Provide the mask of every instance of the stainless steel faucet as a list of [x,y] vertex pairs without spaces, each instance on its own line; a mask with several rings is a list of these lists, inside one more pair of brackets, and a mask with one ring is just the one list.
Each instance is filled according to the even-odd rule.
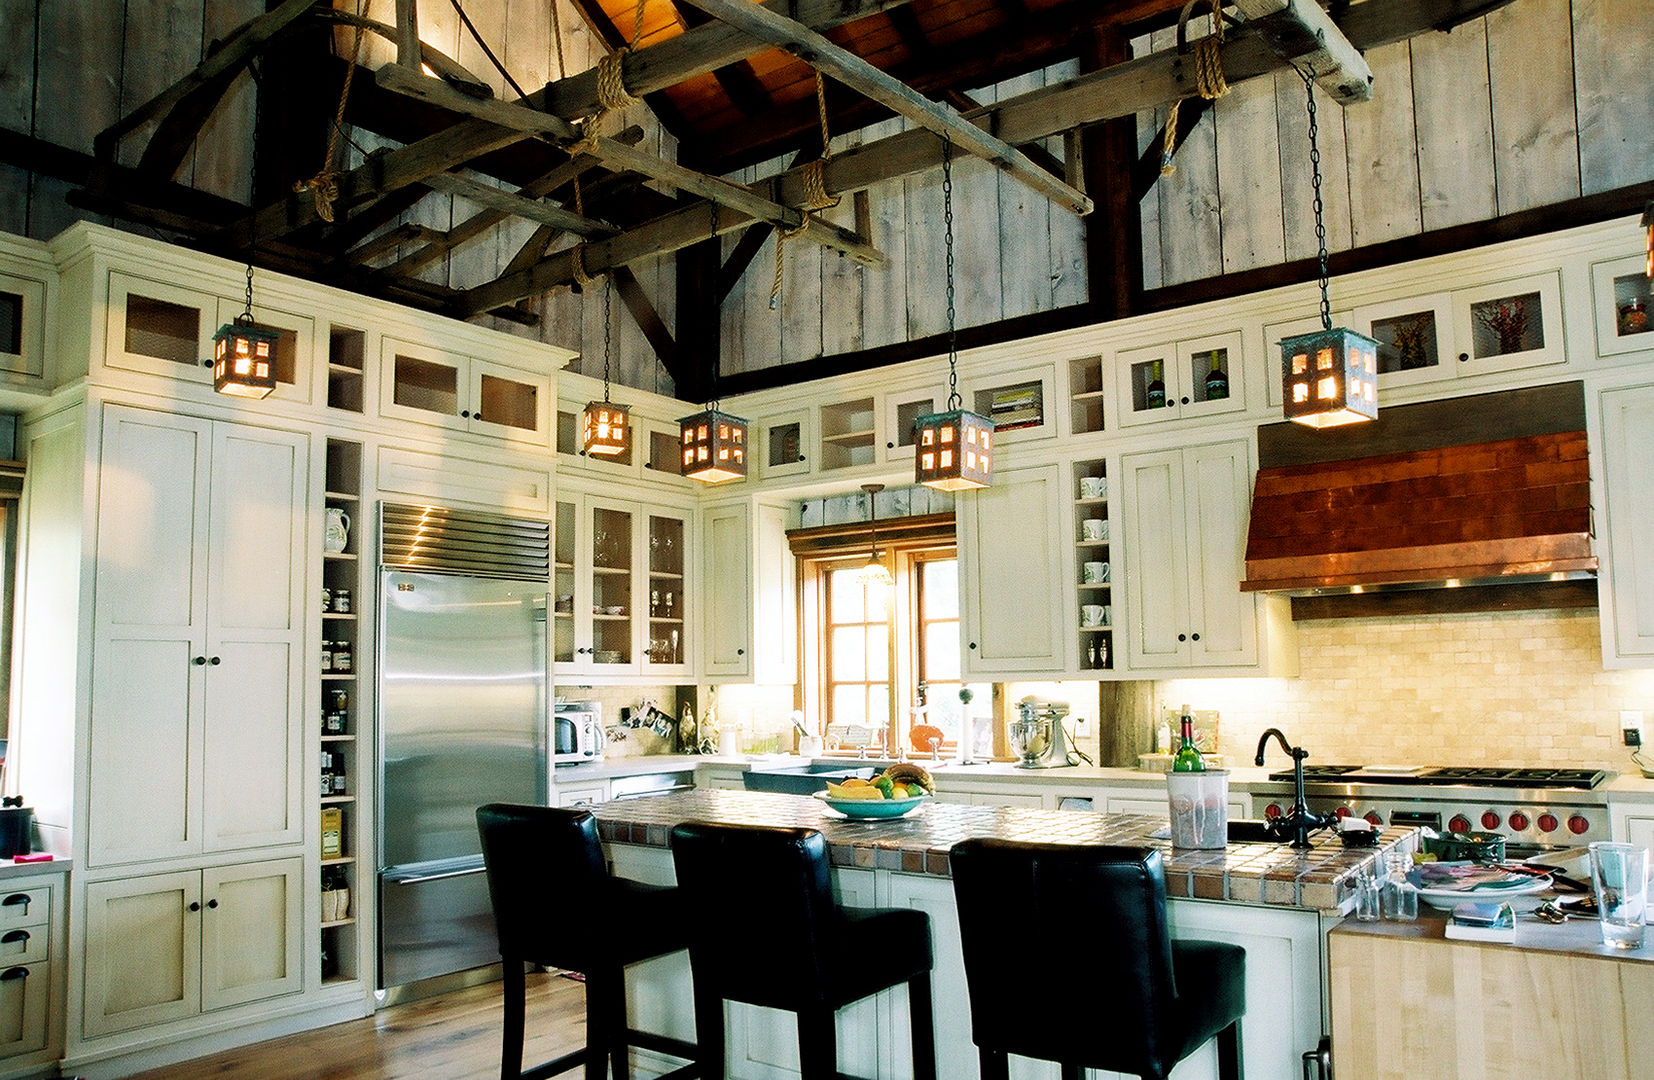
[[1270,831],[1278,840],[1291,836],[1291,846],[1300,849],[1311,847],[1307,837],[1313,830],[1333,826],[1337,818],[1331,814],[1321,815],[1310,812],[1306,804],[1303,764],[1309,753],[1302,748],[1290,745],[1283,733],[1278,728],[1270,728],[1263,733],[1258,744],[1255,760],[1257,766],[1263,766],[1268,742],[1273,737],[1290,756],[1293,764],[1294,802],[1290,811],[1285,817],[1272,820],[1269,824]]

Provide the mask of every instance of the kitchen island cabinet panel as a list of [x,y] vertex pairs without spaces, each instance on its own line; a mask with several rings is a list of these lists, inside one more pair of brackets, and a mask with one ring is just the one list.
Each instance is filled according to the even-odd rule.
[[1066,573],[1062,543],[1067,533],[1065,508],[1071,501],[1057,465],[996,474],[994,485],[962,496],[956,504],[959,532],[960,581],[977,583],[975,588],[963,590],[963,669],[966,677],[1066,671],[1070,666],[1066,653]]

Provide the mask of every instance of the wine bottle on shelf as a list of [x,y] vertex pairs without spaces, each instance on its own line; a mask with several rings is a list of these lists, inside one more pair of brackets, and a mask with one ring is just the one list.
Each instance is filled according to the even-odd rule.
[[1150,378],[1145,390],[1145,398],[1146,408],[1153,409],[1165,407],[1166,403],[1166,391],[1163,379],[1163,361],[1157,360],[1152,362]]
[[1194,740],[1193,729],[1193,717],[1186,703],[1182,707],[1180,720],[1181,730],[1181,743],[1173,759],[1172,770],[1179,772],[1203,772],[1206,767],[1203,757]]
[[1229,396],[1229,379],[1222,366],[1224,354],[1219,350],[1214,350],[1209,354],[1210,368],[1205,380],[1205,399],[1209,401],[1225,399]]

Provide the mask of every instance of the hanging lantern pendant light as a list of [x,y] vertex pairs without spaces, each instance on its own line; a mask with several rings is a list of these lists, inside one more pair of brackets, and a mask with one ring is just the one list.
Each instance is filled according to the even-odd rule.
[[1317,116],[1312,72],[1300,72],[1307,89],[1314,218],[1318,245],[1321,330],[1282,339],[1283,412],[1287,419],[1313,427],[1330,427],[1376,419],[1377,341],[1353,330],[1332,327],[1330,312],[1328,256],[1321,190],[1320,156],[1317,143]]
[[964,408],[957,386],[957,358],[951,162],[952,142],[944,135],[943,166],[944,231],[949,392],[944,412],[918,416],[914,429],[916,482],[939,490],[954,491],[985,487],[991,483],[991,464],[994,421]]
[[589,403],[583,412],[582,447],[585,454],[612,457],[623,454],[629,449],[630,425],[628,407],[610,402],[610,327],[612,284],[612,276],[605,279],[603,319],[604,323],[604,392],[602,400]]

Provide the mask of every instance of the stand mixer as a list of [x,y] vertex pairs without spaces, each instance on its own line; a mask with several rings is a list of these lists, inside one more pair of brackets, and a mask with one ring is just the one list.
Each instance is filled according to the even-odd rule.
[[1068,705],[1029,698],[1017,704],[1019,717],[1007,726],[1012,749],[1020,758],[1015,767],[1032,769],[1071,766],[1077,764],[1074,753],[1070,749],[1062,721],[1068,710]]

